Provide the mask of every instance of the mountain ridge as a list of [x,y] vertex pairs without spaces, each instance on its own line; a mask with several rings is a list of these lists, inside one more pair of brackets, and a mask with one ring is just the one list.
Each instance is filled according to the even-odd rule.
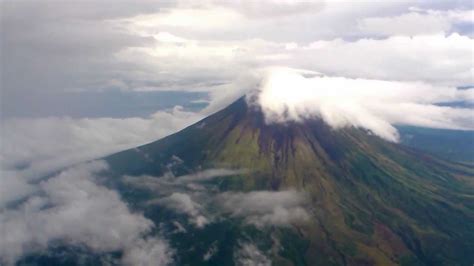
[[[277,191],[293,189],[307,193],[310,197],[311,220],[308,224],[292,226],[296,233],[292,240],[306,243],[304,250],[296,251],[296,257],[283,257],[287,265],[396,265],[470,265],[474,257],[469,251],[474,248],[474,216],[473,169],[468,166],[447,162],[381,139],[364,130],[353,128],[332,129],[320,119],[311,119],[300,122],[289,122],[285,124],[265,124],[263,113],[254,106],[249,106],[243,97],[226,108],[174,134],[154,142],[107,157],[111,174],[137,176],[148,175],[158,177],[170,172],[177,176],[209,168],[248,169],[248,174],[220,180],[219,189],[223,191],[253,191],[264,190]],[[278,253],[272,258],[276,261],[282,255]],[[295,258],[301,258],[301,263]]]

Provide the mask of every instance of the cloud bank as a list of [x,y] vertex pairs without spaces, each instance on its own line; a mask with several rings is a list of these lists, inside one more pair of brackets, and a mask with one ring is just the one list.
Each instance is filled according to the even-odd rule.
[[[18,258],[25,254],[46,250],[53,241],[58,241],[71,245],[83,245],[98,253],[124,250],[124,263],[132,265],[166,265],[171,259],[172,252],[165,241],[157,237],[141,238],[154,228],[154,223],[138,213],[132,213],[121,199],[117,192],[109,189],[99,184],[95,177],[96,173],[105,170],[108,166],[103,162],[92,162],[67,169],[52,177],[42,181],[21,196],[17,198],[17,202],[4,206],[0,210],[0,261],[8,265],[13,265]],[[144,253],[148,256],[138,256]],[[156,263],[147,263],[154,260]]]
[[122,259],[122,264],[130,266],[159,266],[172,265],[172,259],[173,251],[169,248],[168,243],[161,239],[155,238],[148,238],[150,239],[141,240],[137,241],[133,246],[126,250]]
[[[212,217],[208,217],[207,206],[213,199],[215,191],[214,185],[207,185],[202,183],[219,177],[223,177],[239,175],[246,171],[242,171],[229,169],[205,169],[205,170],[181,176],[175,176],[170,172],[160,177],[146,176],[123,176],[122,181],[127,185],[141,190],[150,191],[154,193],[155,198],[146,202],[146,205],[157,205],[169,209],[176,213],[188,215],[188,223],[197,228],[203,228],[212,221]],[[175,224],[179,232],[186,230],[179,224]],[[179,161],[179,158],[174,159]]]
[[[223,169],[207,169],[196,173],[176,177],[170,174],[161,177],[143,176],[134,177],[130,176],[125,176],[121,179],[129,186],[142,190],[153,191],[155,198],[144,203],[148,206],[161,206],[180,214],[184,214],[189,218],[187,223],[199,229],[222,218],[233,218],[242,219],[246,224],[250,224],[260,228],[267,226],[280,226],[285,227],[290,226],[294,223],[303,222],[309,219],[310,215],[307,209],[307,198],[304,193],[295,191],[264,191],[242,192],[220,192],[215,183],[206,183],[213,178],[240,175],[244,179],[246,171]],[[179,231],[183,231],[180,225],[175,225]]]
[[280,226],[289,226],[294,222],[300,222],[309,219],[309,213],[303,207],[306,201],[305,195],[296,191],[257,191],[248,193],[236,192],[226,192],[217,196],[216,201],[219,206],[227,213],[234,217],[244,218],[247,223],[260,227],[271,225]]
[[202,228],[209,223],[208,219],[203,215],[201,213],[203,207],[199,204],[192,200],[192,198],[187,193],[174,192],[169,196],[152,202],[158,204],[179,213],[187,214],[190,218],[190,223],[195,225],[198,228]]
[[[247,71],[276,64],[319,71],[332,75],[359,78],[421,81],[459,86],[472,84],[472,6],[466,1],[407,1],[359,2],[355,5],[346,1],[236,1],[208,1],[197,3],[193,1],[122,1],[116,4],[108,0],[97,2],[81,1],[70,3],[47,0],[37,3],[33,1],[7,1],[3,2],[2,23],[2,94],[10,103],[3,108],[32,108],[24,103],[33,102],[45,105],[56,105],[47,99],[37,100],[42,92],[116,90],[136,91],[143,90],[205,91],[212,93],[222,89],[226,94],[231,87],[237,88],[236,79]],[[60,105],[52,109],[57,110],[65,107]]]
[[272,265],[271,260],[261,251],[258,248],[255,244],[251,243],[239,243],[239,247],[235,250],[233,255],[234,257],[234,262],[239,266],[268,266]]
[[314,72],[285,68],[272,68],[266,71],[266,75],[256,93],[256,103],[263,109],[267,123],[283,123],[289,121],[300,121],[308,118],[319,117],[335,129],[347,126],[352,126],[365,129],[389,141],[398,141],[398,132],[393,125],[407,125],[424,127],[469,130],[474,130],[473,110],[468,108],[459,108],[440,105],[452,102],[474,102],[474,89],[458,89],[454,87],[442,86],[435,86],[421,82],[403,82],[366,79],[355,79],[340,77],[328,77]]
[[170,134],[200,119],[202,114],[185,111],[178,106],[171,110],[159,111],[147,118],[86,118],[76,119],[65,117],[51,117],[35,119],[24,118],[20,119],[7,119],[0,122],[2,142],[2,149],[0,153],[1,168],[5,171],[13,171],[26,178],[38,178],[55,171],[74,164],[99,157],[153,141]]

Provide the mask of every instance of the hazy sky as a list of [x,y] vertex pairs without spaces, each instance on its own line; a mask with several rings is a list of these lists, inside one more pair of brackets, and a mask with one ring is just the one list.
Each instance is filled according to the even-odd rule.
[[[262,83],[267,67],[282,66],[344,79],[349,88],[360,86],[360,80],[369,80],[370,84],[391,84],[408,96],[390,98],[393,107],[383,109],[384,117],[367,117],[377,111],[362,110],[365,114],[350,118],[373,122],[394,140],[391,124],[401,121],[400,114],[393,111],[406,103],[414,105],[411,109],[417,116],[406,124],[453,128],[471,128],[470,110],[432,109],[433,104],[449,101],[474,101],[473,90],[460,92],[455,88],[473,85],[473,10],[471,1],[219,1],[84,1],[2,1],[1,30],[2,153],[2,165],[10,167],[25,166],[49,169],[49,164],[59,166],[157,139],[201,118]],[[290,82],[283,90],[294,91],[294,85]],[[378,94],[387,94],[382,89]]]

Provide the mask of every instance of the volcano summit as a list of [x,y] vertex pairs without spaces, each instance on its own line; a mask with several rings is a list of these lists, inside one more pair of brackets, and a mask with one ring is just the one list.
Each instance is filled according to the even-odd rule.
[[111,167],[104,173],[114,177],[110,183],[121,191],[122,197],[144,212],[145,216],[159,225],[175,251],[175,263],[182,265],[245,265],[249,260],[263,265],[471,265],[474,260],[474,172],[471,166],[438,159],[381,138],[364,129],[353,127],[333,128],[321,118],[315,117],[281,123],[266,123],[264,114],[259,106],[248,104],[245,98],[241,98],[228,107],[179,132],[152,143],[112,155],[105,159]]

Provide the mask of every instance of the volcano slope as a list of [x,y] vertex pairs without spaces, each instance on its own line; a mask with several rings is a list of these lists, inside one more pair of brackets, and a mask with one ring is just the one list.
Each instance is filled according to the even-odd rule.
[[[237,264],[232,247],[238,246],[242,237],[253,240],[274,265],[471,265],[474,261],[474,172],[472,166],[444,161],[381,139],[364,130],[353,128],[333,129],[317,118],[297,123],[266,124],[260,108],[249,106],[243,97],[226,108],[179,132],[152,143],[109,156],[106,160],[110,166],[109,175],[135,177],[152,176],[157,178],[171,172],[175,176],[184,175],[207,169],[223,168],[230,169],[246,169],[243,173],[211,180],[219,192],[284,191],[297,191],[305,194],[309,200],[304,206],[310,217],[282,227],[276,226],[260,227],[219,218],[200,229],[178,235],[169,236],[176,253],[176,264],[228,265]],[[117,185],[122,192],[122,196],[139,207],[141,201],[153,195],[132,189],[123,183]],[[145,207],[145,215],[156,222],[168,219],[170,214],[155,208]],[[199,246],[216,245],[216,254],[208,260],[202,259],[198,253],[207,251]]]

